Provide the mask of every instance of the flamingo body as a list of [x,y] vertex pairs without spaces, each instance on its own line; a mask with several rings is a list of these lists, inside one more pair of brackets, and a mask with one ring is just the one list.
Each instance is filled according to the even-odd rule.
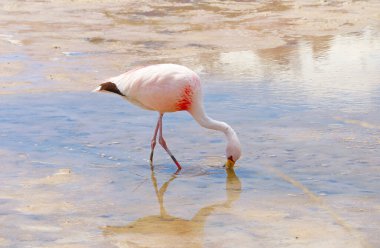
[[158,64],[146,66],[137,67],[123,74],[109,79],[98,87],[95,91],[109,91],[120,95],[132,103],[144,109],[156,111],[160,113],[151,144],[151,153],[150,160],[153,161],[153,153],[156,143],[156,138],[159,130],[159,143],[168,153],[176,164],[178,169],[182,169],[180,165],[168,148],[162,134],[162,120],[164,113],[169,112],[184,111],[188,111],[199,124],[203,127],[220,131],[226,135],[227,140],[226,155],[227,159],[226,167],[232,167],[236,161],[240,158],[241,152],[240,142],[234,130],[226,123],[214,120],[208,117],[204,111],[202,99],[202,90],[199,76],[195,72],[184,66],[173,64]]
[[201,91],[200,80],[197,74],[189,69],[183,66],[172,64],[161,64],[142,67],[138,67],[116,77],[110,79],[110,82],[115,83],[120,91],[130,102],[139,106],[145,109],[157,111],[161,113],[178,111],[190,109],[194,99],[200,96]]

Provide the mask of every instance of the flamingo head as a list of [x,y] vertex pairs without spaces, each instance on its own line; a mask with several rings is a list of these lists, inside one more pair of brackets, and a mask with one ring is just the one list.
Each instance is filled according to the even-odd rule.
[[103,91],[110,92],[118,94],[122,96],[124,96],[124,94],[122,94],[116,84],[111,82],[107,82],[99,85],[93,92],[101,92]]
[[226,152],[227,161],[224,165],[228,168],[232,168],[235,164],[235,163],[241,156],[241,146],[239,140],[235,134],[230,140],[227,145]]

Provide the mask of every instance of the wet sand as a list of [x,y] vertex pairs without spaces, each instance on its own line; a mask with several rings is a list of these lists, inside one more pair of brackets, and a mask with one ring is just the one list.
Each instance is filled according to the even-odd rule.
[[[1,181],[5,183],[0,189],[0,247],[378,247],[380,226],[379,166],[380,162],[380,72],[379,4],[375,1],[323,1],[313,4],[298,1],[250,2],[219,1],[190,3],[186,1],[138,2],[82,1],[24,2],[0,3],[0,131]],[[165,132],[169,145],[184,168],[179,175],[175,175],[175,166],[162,149],[157,149],[154,169],[149,166],[150,141],[157,114],[141,110],[123,101],[116,95],[88,93],[102,80],[136,65],[159,62],[181,63],[197,70],[205,83],[205,106],[211,117],[230,123],[236,130],[243,144],[243,156],[233,171],[223,169],[224,137],[220,134],[200,127],[185,113],[165,115]]]
[[192,2],[188,1],[162,1],[155,3],[148,1],[128,1],[127,3],[110,1],[31,1],[26,4],[22,1],[9,1],[0,4],[0,31],[1,72],[5,74],[0,94],[17,93],[21,91],[36,92],[75,90],[86,90],[98,82],[137,65],[166,62],[183,64],[192,68],[206,77],[213,77],[213,81],[224,80],[258,79],[257,62],[264,64],[266,72],[270,75],[278,74],[278,67],[292,67],[299,63],[294,57],[304,43],[310,45],[315,57],[324,57],[324,51],[329,50],[330,41],[340,35],[354,34],[359,35],[370,26],[378,31],[380,2],[376,1],[322,1],[313,4],[302,1],[243,2],[227,1]]

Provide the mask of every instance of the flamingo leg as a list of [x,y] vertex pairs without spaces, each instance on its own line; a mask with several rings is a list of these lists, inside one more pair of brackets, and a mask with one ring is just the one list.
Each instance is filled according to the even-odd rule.
[[179,171],[180,169],[181,171],[181,167],[180,165],[176,159],[167,146],[166,142],[163,137],[162,126],[162,122],[163,114],[160,114],[159,123],[159,142],[160,144],[166,151],[170,156],[176,165],[177,165]]
[[154,149],[156,145],[156,139],[158,131],[160,124],[161,114],[160,115],[160,116],[157,122],[157,124],[155,130],[154,135],[151,141],[151,147],[150,162],[152,166],[153,162]]

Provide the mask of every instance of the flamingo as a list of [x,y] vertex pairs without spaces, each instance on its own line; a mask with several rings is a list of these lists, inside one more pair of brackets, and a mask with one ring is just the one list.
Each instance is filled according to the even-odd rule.
[[202,87],[200,82],[200,78],[195,72],[184,66],[175,64],[154,64],[156,65],[143,66],[134,68],[125,73],[107,80],[98,86],[94,91],[99,92],[110,92],[115,93],[121,96],[126,100],[144,109],[158,112],[159,116],[151,143],[150,163],[152,164],[154,151],[156,144],[157,135],[159,132],[159,144],[165,149],[176,165],[179,171],[181,166],[168,147],[163,135],[163,114],[178,111],[188,111],[198,124],[205,128],[216,130],[224,133],[227,141],[226,150],[226,156],[227,160],[225,167],[232,168],[241,155],[241,145],[236,133],[227,123],[215,120],[207,116],[203,106]]

